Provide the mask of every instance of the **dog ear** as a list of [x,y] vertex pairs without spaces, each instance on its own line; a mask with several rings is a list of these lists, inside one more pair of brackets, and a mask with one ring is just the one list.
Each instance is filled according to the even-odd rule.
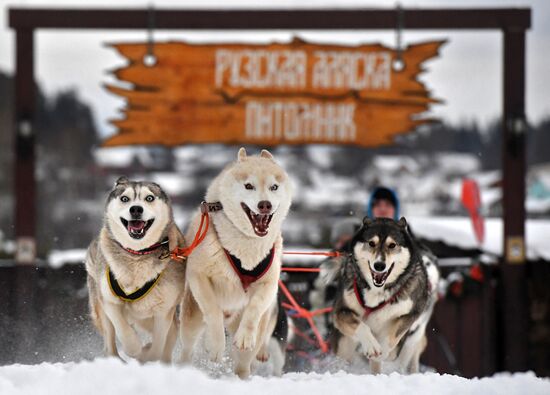
[[151,190],[154,194],[158,194],[160,199],[169,202],[170,200],[169,196],[166,193],[158,183],[154,182],[148,182],[148,184],[147,184]]
[[238,152],[238,162],[246,160],[247,156],[246,149],[243,147],[241,147]]
[[374,221],[374,220],[367,216],[366,215],[363,219],[363,224],[364,226],[368,226],[372,224]]
[[260,155],[260,157],[265,158],[272,160],[274,160],[274,158],[273,156],[268,150],[262,149]]
[[116,187],[120,185],[124,185],[129,183],[129,180],[127,176],[120,176],[115,183],[115,187]]
[[406,217],[401,217],[398,222],[398,225],[401,226],[401,227],[406,229],[407,227],[407,222],[405,218]]

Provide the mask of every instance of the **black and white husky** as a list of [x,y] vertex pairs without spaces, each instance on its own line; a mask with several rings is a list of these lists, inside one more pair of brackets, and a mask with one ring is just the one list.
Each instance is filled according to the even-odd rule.
[[351,361],[357,351],[361,352],[368,358],[372,373],[381,373],[382,363],[391,361],[396,370],[406,373],[418,372],[420,356],[427,344],[425,330],[432,313],[437,297],[436,289],[439,277],[439,273],[435,263],[423,258],[422,250],[416,243],[409,233],[406,221],[403,217],[397,222],[391,219],[379,219],[373,220],[366,217],[363,224],[350,243],[350,255],[342,260],[338,275],[339,285],[332,315],[334,328],[331,339],[332,350],[340,357]]

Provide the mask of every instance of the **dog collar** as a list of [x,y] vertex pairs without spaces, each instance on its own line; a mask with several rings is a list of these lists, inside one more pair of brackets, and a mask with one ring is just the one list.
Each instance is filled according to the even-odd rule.
[[204,214],[205,213],[220,211],[223,209],[223,204],[222,206],[221,202],[217,202],[209,203],[205,201],[202,201],[200,205],[201,212]]
[[163,272],[162,270],[154,279],[147,282],[141,287],[133,292],[128,294],[122,288],[111,271],[108,265],[106,269],[106,274],[107,280],[109,287],[114,295],[120,299],[127,302],[134,302],[146,296],[153,288],[158,282]]
[[233,269],[238,276],[245,291],[251,284],[259,279],[265,275],[271,266],[273,261],[275,251],[275,247],[273,246],[268,255],[257,265],[251,270],[247,270],[243,268],[240,259],[232,255],[225,249],[224,250],[225,254]]
[[358,277],[354,276],[353,284],[354,290],[355,295],[359,303],[364,310],[363,319],[367,319],[370,314],[385,307],[387,304],[394,303],[403,288],[402,286],[393,296],[374,307],[367,306],[359,289],[357,283],[357,278]]
[[126,251],[134,255],[148,255],[152,254],[159,248],[169,243],[168,237],[167,237],[162,241],[157,243],[147,248],[140,250],[135,250],[125,247],[121,245],[122,248]]

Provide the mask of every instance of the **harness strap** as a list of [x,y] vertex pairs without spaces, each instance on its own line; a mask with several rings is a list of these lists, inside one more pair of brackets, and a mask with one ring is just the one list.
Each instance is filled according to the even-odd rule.
[[403,288],[402,286],[393,296],[374,307],[367,306],[358,287],[357,282],[357,278],[355,275],[353,284],[354,290],[355,295],[359,303],[364,310],[365,311],[363,317],[366,320],[370,314],[385,307],[387,304],[392,303],[396,300],[400,293]]
[[125,247],[121,245],[122,248],[126,251],[134,255],[148,255],[152,254],[159,248],[163,246],[168,244],[169,241],[167,237],[164,240],[153,245],[147,248],[140,250],[135,250]]
[[120,299],[127,302],[134,302],[146,296],[153,288],[158,282],[158,281],[162,275],[163,271],[162,271],[153,279],[145,283],[142,287],[131,293],[127,294],[122,288],[110,270],[108,265],[106,271],[107,280],[109,287],[114,295]]
[[316,251],[312,252],[298,251],[284,251],[283,254],[286,255],[306,255],[319,256],[336,257],[340,257],[345,255],[343,252],[339,251],[330,251],[324,252]]
[[238,276],[245,291],[254,282],[258,280],[265,275],[271,266],[274,258],[275,252],[275,247],[273,246],[268,255],[256,266],[251,270],[247,270],[243,268],[240,259],[232,255],[225,249],[224,250],[225,254],[233,269]]
[[199,244],[203,241],[206,236],[209,226],[209,212],[213,212],[218,211],[223,209],[221,202],[209,203],[203,201],[200,206],[201,212],[202,213],[199,227],[195,235],[193,242],[189,246],[185,248],[181,248],[177,247],[171,252],[170,257],[174,260],[185,261],[187,258]]

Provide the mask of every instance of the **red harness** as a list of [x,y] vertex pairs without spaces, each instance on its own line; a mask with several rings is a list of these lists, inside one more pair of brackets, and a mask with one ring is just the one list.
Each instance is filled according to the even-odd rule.
[[355,295],[359,303],[365,311],[363,317],[366,320],[370,314],[376,311],[381,309],[388,304],[392,303],[396,300],[400,293],[402,289],[401,287],[393,296],[374,307],[367,306],[358,288],[357,283],[357,279],[358,278],[354,277],[354,283],[353,283]]
[[275,253],[275,247],[273,246],[268,255],[256,266],[251,270],[247,270],[243,268],[240,259],[232,255],[225,249],[224,250],[225,254],[233,269],[238,276],[245,291],[254,282],[258,280],[266,274],[272,264]]
[[148,255],[152,254],[159,248],[163,246],[168,244],[169,240],[167,238],[162,241],[155,244],[145,249],[139,250],[135,250],[122,246],[123,249],[128,252],[134,255]]

